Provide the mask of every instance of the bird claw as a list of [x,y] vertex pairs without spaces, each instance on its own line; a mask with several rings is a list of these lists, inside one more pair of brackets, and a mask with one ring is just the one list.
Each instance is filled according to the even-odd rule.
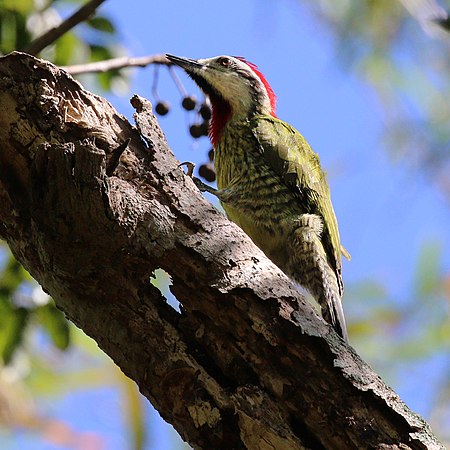
[[193,176],[193,172],[195,168],[195,164],[191,162],[187,161],[185,162],[180,163],[178,167],[186,166],[187,168],[187,170],[186,175],[190,177],[190,178],[194,178]]
[[198,189],[202,192],[208,192],[212,194],[215,194],[215,189],[208,185],[204,183],[198,178],[192,175],[195,167],[195,164],[191,162],[184,162],[179,164],[179,167],[186,166],[187,170],[186,175],[191,178],[194,183]]

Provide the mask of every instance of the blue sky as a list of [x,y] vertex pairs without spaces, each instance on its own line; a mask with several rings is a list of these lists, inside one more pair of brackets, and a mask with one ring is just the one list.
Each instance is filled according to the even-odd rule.
[[[195,58],[211,57],[220,54],[240,55],[257,64],[272,86],[278,97],[278,116],[294,125],[306,138],[320,157],[328,176],[343,243],[352,255],[352,262],[344,262],[344,280],[349,285],[368,279],[381,280],[394,298],[407,298],[411,288],[418,254],[424,243],[437,240],[445,248],[450,248],[449,209],[441,193],[422,176],[408,169],[400,162],[392,163],[381,142],[385,117],[373,91],[354,74],[342,69],[332,35],[298,2],[291,0],[229,0],[225,2],[169,0],[162,2],[108,0],[100,9],[114,20],[120,33],[120,43],[132,57],[165,52]],[[165,70],[160,71],[159,95],[172,103],[172,112],[159,120],[171,147],[180,160],[203,161],[210,145],[206,139],[193,142],[187,132],[187,122],[195,120],[178,107],[181,99]],[[132,110],[128,100],[134,92],[152,100],[151,88],[153,69],[133,70],[131,89],[123,94],[108,97],[118,110],[132,120]],[[426,416],[429,412],[429,394],[417,390],[425,369],[421,368],[411,375],[416,381],[403,385],[400,380],[390,380],[411,408]],[[74,393],[60,408],[63,412],[68,404],[75,405],[73,423],[83,425],[86,418],[85,405],[98,402]],[[154,430],[147,449],[170,449],[167,427],[155,424],[153,414],[149,426]],[[111,389],[93,394],[104,398],[109,410],[117,404],[117,394]],[[124,449],[123,439],[109,440],[108,449]],[[438,375],[445,369],[445,360],[439,359],[432,366]],[[188,91],[200,95],[192,83],[179,72]],[[450,269],[450,254],[445,254],[444,261],[446,271]],[[110,418],[120,428],[120,419]],[[100,430],[109,431],[99,421]],[[91,426],[97,422],[92,417]]]
[[[122,44],[135,55],[141,55],[166,52],[196,58],[224,54],[243,55],[258,65],[270,82],[278,97],[278,116],[294,125],[307,139],[319,155],[328,175],[343,242],[352,254],[352,262],[345,265],[345,277],[349,282],[366,277],[381,277],[396,291],[403,291],[409,282],[404,275],[411,272],[423,241],[429,239],[449,239],[448,208],[442,195],[422,177],[408,170],[400,163],[392,164],[381,142],[384,120],[383,111],[372,90],[350,72],[344,72],[338,62],[333,39],[317,21],[294,1],[273,2],[252,0],[241,2],[234,0],[226,3],[201,1],[186,2],[176,1],[150,3],[135,1],[136,7],[125,11],[121,2],[111,1],[103,8],[114,16],[123,35]],[[206,140],[193,143],[185,129],[186,115],[177,106],[181,100],[171,80],[161,70],[159,94],[171,101],[173,113],[159,120],[172,148],[180,160],[202,160],[209,145]],[[132,91],[151,98],[152,70],[136,71]],[[114,104],[130,118],[132,111],[126,97],[113,100]],[[182,78],[189,91],[196,93],[196,89],[188,79]],[[199,152],[190,151],[199,145]]]

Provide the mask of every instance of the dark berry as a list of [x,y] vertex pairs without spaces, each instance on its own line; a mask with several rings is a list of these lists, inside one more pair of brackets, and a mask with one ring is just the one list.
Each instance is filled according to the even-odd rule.
[[204,123],[200,124],[202,136],[208,136],[209,134],[209,123],[207,122],[202,122]]
[[215,171],[213,165],[209,163],[205,164],[202,164],[199,168],[199,173],[200,177],[204,178],[206,181],[211,182],[215,181],[216,177]]
[[157,103],[155,107],[155,112],[159,115],[163,116],[167,114],[169,112],[170,108],[169,104],[168,103],[164,101],[161,101]]
[[202,135],[202,124],[195,124],[191,125],[189,130],[192,137],[195,138],[200,138]]
[[209,162],[210,160],[211,162],[214,161],[214,150],[215,149],[211,148],[208,153]]
[[210,106],[207,103],[203,103],[200,108],[199,111],[199,112],[201,116],[205,121],[209,121],[211,118],[212,114]]
[[196,106],[196,98],[193,96],[187,96],[183,98],[182,102],[182,106],[185,110],[190,111],[194,110]]

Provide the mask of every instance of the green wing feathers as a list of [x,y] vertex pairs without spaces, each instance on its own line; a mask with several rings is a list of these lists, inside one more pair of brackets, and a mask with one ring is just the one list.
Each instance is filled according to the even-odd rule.
[[290,186],[295,194],[299,196],[299,201],[305,209],[305,213],[317,214],[322,217],[324,225],[322,241],[330,259],[340,279],[341,269],[341,253],[348,257],[348,252],[341,246],[337,222],[331,201],[330,193],[325,174],[321,169],[319,157],[312,149],[300,133],[290,125],[280,120],[270,116],[255,116],[251,124],[254,135],[259,142],[261,151],[264,157],[277,174],[283,178],[286,184]]

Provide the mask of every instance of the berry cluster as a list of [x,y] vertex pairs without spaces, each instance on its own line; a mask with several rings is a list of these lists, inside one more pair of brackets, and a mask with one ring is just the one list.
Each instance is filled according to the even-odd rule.
[[[206,99],[199,103],[196,97],[188,94],[181,81],[173,70],[171,66],[168,66],[169,72],[177,87],[182,97],[181,105],[183,109],[190,112],[196,110],[196,121],[189,126],[189,132],[193,139],[197,139],[203,136],[208,136],[209,130],[209,123],[211,119],[212,113],[210,105]],[[170,111],[170,104],[166,101],[160,99],[157,91],[158,75],[158,70],[159,66],[155,66],[155,72],[153,81],[152,92],[154,97],[157,101],[154,109],[156,113],[161,116],[167,115]],[[199,176],[210,182],[215,181],[216,177],[213,161],[214,150],[212,148],[208,154],[208,162],[200,165],[198,170]]]
[[[196,139],[204,136],[208,136],[209,128],[209,122],[211,118],[211,109],[208,103],[205,100],[198,108],[196,97],[192,95],[187,95],[183,97],[181,104],[183,108],[187,111],[197,110],[199,116],[202,120],[189,126],[189,131],[191,136]],[[155,111],[158,115],[163,116],[169,113],[170,109],[170,106],[168,102],[159,100],[155,107]]]

